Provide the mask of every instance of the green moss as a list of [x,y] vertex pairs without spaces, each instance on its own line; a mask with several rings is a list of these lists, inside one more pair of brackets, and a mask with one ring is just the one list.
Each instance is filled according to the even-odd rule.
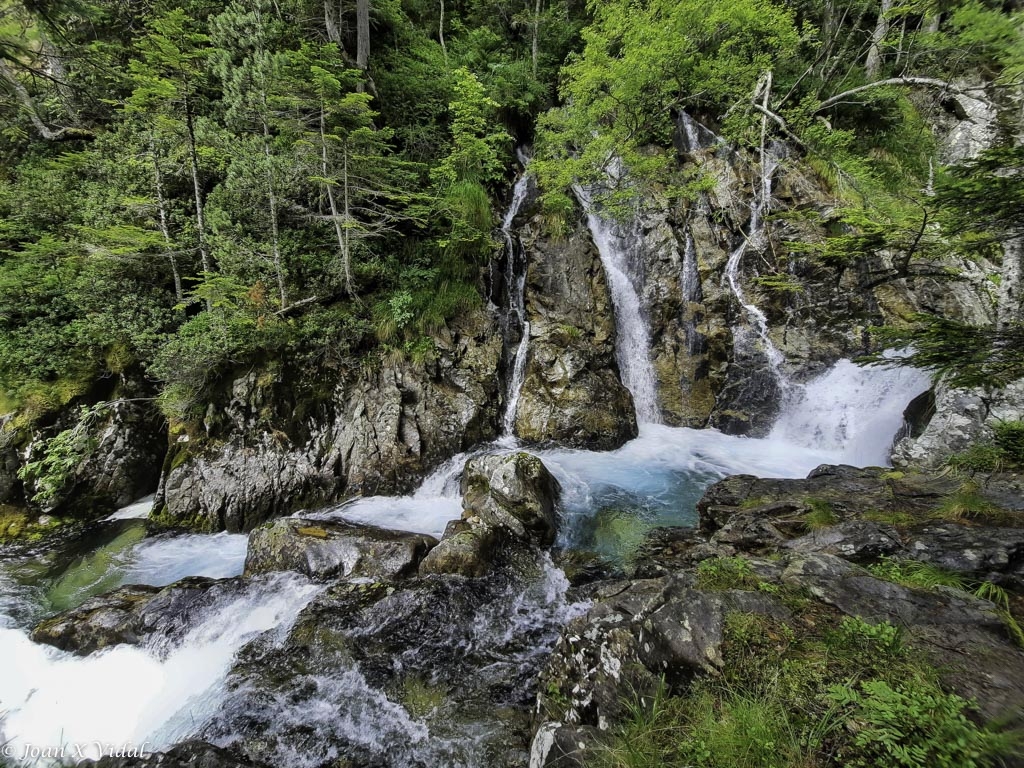
[[28,509],[11,505],[0,504],[0,543],[9,543],[18,541],[27,542],[35,542],[41,540],[54,531],[72,521],[59,517],[47,516],[40,518]]
[[432,714],[443,706],[447,699],[447,690],[442,687],[430,683],[419,677],[407,677],[403,682],[401,697],[402,703],[412,717],[416,719],[422,719]]

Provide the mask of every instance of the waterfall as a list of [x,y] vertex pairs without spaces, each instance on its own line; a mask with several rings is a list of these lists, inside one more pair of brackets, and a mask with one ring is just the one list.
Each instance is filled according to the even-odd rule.
[[845,359],[839,361],[829,370],[792,394],[769,435],[769,439],[801,444],[817,450],[835,452],[842,462],[859,466],[888,464],[891,445],[903,422],[903,413],[908,403],[930,387],[930,378],[924,371],[905,367],[861,367]]
[[747,314],[759,337],[772,374],[784,392],[790,385],[780,369],[785,358],[771,340],[768,331],[767,317],[756,305],[746,299],[739,277],[741,263],[749,245],[758,250],[765,246],[764,218],[769,211],[770,207],[773,176],[779,165],[779,149],[774,146],[762,152],[759,188],[755,189],[753,199],[750,206],[750,220],[749,233],[730,255],[726,267],[726,273],[729,285],[734,295]]
[[638,249],[630,244],[617,224],[601,216],[592,199],[592,189],[575,186],[574,192],[587,213],[588,225],[607,277],[614,310],[616,326],[616,357],[624,384],[633,396],[638,421],[642,423],[660,423],[656,378],[650,355],[650,342],[648,325],[642,311],[639,291],[630,276],[631,261],[638,256]]
[[503,433],[509,436],[513,433],[517,408],[524,380],[529,347],[530,325],[526,318],[525,299],[525,284],[527,276],[527,266],[525,254],[518,240],[512,233],[513,222],[528,194],[529,178],[524,172],[515,184],[510,205],[503,219],[501,230],[505,241],[506,265],[506,288],[508,299],[506,338],[511,338],[514,322],[520,334],[513,363],[506,396],[506,408],[503,420]]
[[684,302],[686,303],[686,320],[684,326],[687,344],[687,351],[692,356],[700,353],[700,346],[695,322],[692,318],[692,311],[689,305],[701,302],[703,298],[697,263],[695,243],[691,232],[688,227],[685,234],[685,242],[681,278],[681,284]]
[[686,152],[692,152],[717,145],[725,144],[725,140],[697,121],[684,110],[680,110],[677,125]]

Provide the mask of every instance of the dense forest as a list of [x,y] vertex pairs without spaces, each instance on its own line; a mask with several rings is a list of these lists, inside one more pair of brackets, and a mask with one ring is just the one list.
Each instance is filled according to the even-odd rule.
[[[210,386],[241,364],[276,357],[299,367],[345,367],[374,356],[430,357],[433,334],[459,312],[483,303],[482,269],[497,247],[495,211],[514,173],[516,146],[531,145],[549,227],[557,233],[572,212],[571,186],[606,177],[613,157],[629,169],[629,183],[604,188],[608,206],[653,194],[685,207],[711,180],[671,162],[673,127],[685,112],[737,147],[763,153],[772,140],[784,140],[832,188],[839,207],[832,239],[813,248],[817,259],[843,263],[872,251],[901,251],[904,275],[923,256],[953,247],[993,252],[1021,226],[1020,152],[1008,123],[986,159],[950,174],[935,164],[932,126],[957,93],[999,102],[1013,116],[1024,67],[1020,14],[1014,3],[918,0],[789,2],[762,0],[661,2],[476,2],[248,0],[234,3],[5,0],[0,7],[0,109],[3,113],[0,201],[0,411],[18,411],[13,427],[39,423],[117,374],[155,382],[162,410],[172,422],[201,415]],[[933,323],[922,336],[942,336],[927,362],[942,366],[951,333],[982,340],[979,365],[985,369],[997,329],[937,328]]]

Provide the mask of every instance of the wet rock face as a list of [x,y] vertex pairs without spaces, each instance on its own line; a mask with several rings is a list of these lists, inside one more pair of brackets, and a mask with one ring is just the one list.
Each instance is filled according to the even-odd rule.
[[109,396],[108,405],[89,422],[81,441],[90,447],[82,459],[70,472],[67,480],[52,499],[40,505],[30,501],[39,489],[31,482],[22,483],[16,476],[23,463],[42,459],[44,441],[78,425],[78,411],[68,409],[51,427],[33,432],[31,436],[19,433],[0,420],[0,503],[28,504],[33,510],[89,520],[97,519],[152,492],[158,483],[161,463],[166,450],[166,422],[155,406],[150,388],[137,382],[121,381]]
[[168,639],[180,638],[191,628],[199,615],[219,597],[243,589],[240,579],[218,580],[198,577],[182,580],[164,588],[137,585],[122,587],[108,594],[90,599],[80,606],[43,621],[34,628],[31,636],[33,641],[55,646],[60,649],[83,655],[117,644],[139,644],[148,636],[157,634]]
[[107,595],[91,599],[78,608],[44,621],[35,627],[31,636],[33,641],[55,646],[60,649],[84,655],[105,647],[122,643],[136,643],[139,639],[140,614],[145,605],[160,591],[156,587],[130,586],[121,588]]
[[475,458],[467,462],[462,480],[464,517],[479,517],[484,523],[494,527],[506,529],[519,538],[545,545],[551,544],[555,539],[557,524],[555,509],[560,493],[559,485],[540,459],[527,453],[519,452],[507,456],[487,455]]
[[497,435],[500,398],[497,376],[502,347],[494,319],[482,313],[463,318],[435,339],[436,356],[421,365],[408,362],[341,375],[325,389],[322,380],[297,386],[289,373],[252,374],[234,381],[225,406],[211,406],[200,432],[176,436],[157,497],[155,521],[166,526],[208,530],[248,531],[265,521],[305,507],[310,508],[356,494],[397,494],[410,491],[427,472],[458,451]]
[[246,576],[282,570],[296,571],[316,580],[355,576],[389,578],[399,578],[413,573],[424,556],[437,542],[433,537],[389,530],[341,521],[327,521],[287,518],[266,524],[250,534],[245,569]]
[[600,259],[581,221],[567,240],[552,240],[542,236],[540,220],[534,218],[520,233],[527,256],[526,310],[530,328],[529,357],[514,426],[515,434],[524,440],[537,443],[553,442],[565,446],[598,449],[614,449],[638,434],[632,397],[620,381],[615,356],[615,324],[612,302]]

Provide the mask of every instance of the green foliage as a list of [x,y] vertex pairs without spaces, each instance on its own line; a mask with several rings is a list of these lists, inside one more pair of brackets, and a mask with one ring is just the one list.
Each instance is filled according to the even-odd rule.
[[[589,4],[595,20],[583,33],[584,51],[570,59],[564,68],[561,95],[566,107],[544,116],[539,123],[538,154],[533,165],[552,209],[566,206],[564,194],[573,184],[604,182],[612,159],[618,157],[628,170],[631,183],[644,187],[669,181],[668,154],[649,150],[649,145],[671,146],[674,109],[723,110],[748,101],[764,71],[795,53],[800,38],[790,9],[767,0],[743,0],[726,5],[694,0],[637,4],[623,0]],[[739,110],[729,118],[732,136],[745,136],[751,124],[746,110]]]
[[868,680],[857,685],[841,685],[830,689],[829,697],[857,727],[851,744],[839,753],[844,765],[864,767],[882,765],[910,768],[981,768],[997,765],[1015,749],[1019,740],[1010,735],[980,728],[964,715],[970,704],[956,695],[929,688],[890,684],[883,680]]
[[995,446],[1001,451],[1007,462],[1017,466],[1024,466],[1024,421],[1000,421],[993,426]]
[[108,403],[102,403],[95,406],[80,408],[76,425],[58,433],[41,444],[38,450],[41,458],[25,462],[18,471],[18,477],[35,490],[32,497],[32,502],[46,508],[60,500],[62,492],[74,477],[77,469],[91,454],[98,442],[95,432],[96,423],[108,413]]
[[804,516],[804,522],[810,530],[817,530],[837,524],[840,520],[832,506],[828,501],[814,498],[810,498],[805,500],[811,511]]
[[889,658],[902,655],[905,651],[901,629],[887,622],[871,624],[858,617],[847,616],[843,618],[832,642],[844,645],[847,651],[852,650],[857,653],[869,655],[879,651]]
[[900,328],[894,327],[872,328],[872,335],[881,349],[895,348],[903,351],[883,357],[879,354],[860,358],[863,363],[886,365],[908,365],[931,371],[937,377],[942,375],[951,386],[968,388],[981,387],[990,389],[1001,387],[1024,376],[1024,325],[1010,324],[1001,327],[991,326],[976,326],[934,315],[916,314],[910,318],[912,325]]
[[965,583],[961,577],[930,564],[913,560],[904,560],[884,557],[878,562],[873,564],[868,567],[872,574],[880,578],[910,587],[930,589],[940,586],[963,590]]
[[697,568],[697,583],[700,588],[711,590],[752,589],[757,587],[759,580],[753,570],[749,561],[741,556],[733,557],[714,557],[701,561]]
[[938,510],[938,515],[944,519],[953,520],[960,520],[966,517],[973,517],[996,512],[997,508],[981,494],[978,484],[972,480],[967,480],[954,492],[944,499]]
[[947,460],[947,465],[956,471],[961,472],[973,473],[977,472],[988,473],[997,471],[1002,467],[1005,457],[1005,451],[997,445],[975,444],[964,450],[950,456]]

